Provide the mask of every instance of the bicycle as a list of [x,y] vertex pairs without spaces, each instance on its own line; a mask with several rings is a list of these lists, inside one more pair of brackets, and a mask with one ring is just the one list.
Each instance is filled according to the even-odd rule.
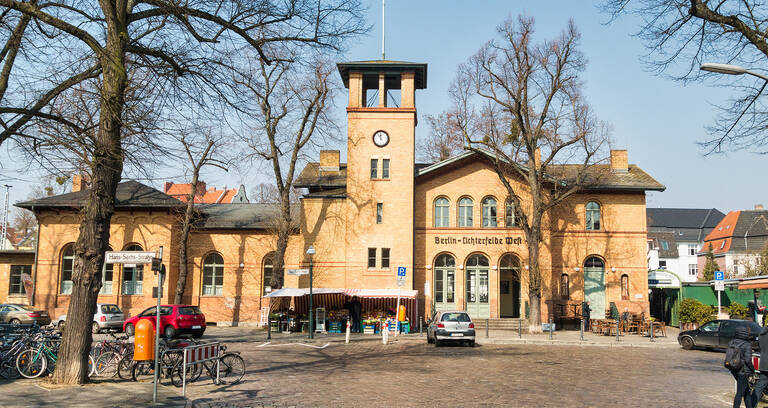
[[[241,381],[245,373],[245,362],[238,352],[226,352],[227,345],[220,345],[220,357],[200,363],[190,364],[186,370],[186,382],[195,382],[200,378],[204,369],[216,385],[227,384],[231,385],[236,384]],[[183,359],[176,364],[178,365],[172,370],[171,381],[174,386],[179,387],[183,385],[184,370],[183,365]],[[218,378],[216,369],[218,365]]]
[[[159,378],[167,378],[172,380],[172,371],[182,359],[183,353],[183,348],[190,344],[179,340],[170,340],[160,342],[160,349],[158,353],[160,355],[159,370]],[[154,376],[155,360],[143,360],[141,361],[134,361],[131,370],[131,376],[134,381],[144,381]],[[195,340],[189,340],[195,344],[199,343]],[[124,358],[120,364],[123,365]],[[118,373],[120,370],[120,366],[118,366]]]
[[[37,378],[47,371],[53,373],[55,369],[60,345],[60,340],[56,339],[43,337],[37,346],[27,349],[19,353],[16,360],[16,367],[22,377],[29,378]],[[95,366],[92,356],[89,355],[88,377],[94,373]]]
[[131,344],[127,338],[120,339],[110,332],[111,337],[115,340],[105,340],[98,344],[93,348],[91,353],[94,358],[95,364],[95,375],[106,377],[113,377],[120,374],[120,364],[126,356],[133,357],[133,350]]

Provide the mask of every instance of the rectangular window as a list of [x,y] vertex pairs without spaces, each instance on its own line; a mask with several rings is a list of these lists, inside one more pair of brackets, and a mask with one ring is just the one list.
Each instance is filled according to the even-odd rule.
[[695,256],[697,252],[697,248],[698,249],[696,244],[688,244],[688,255]]
[[390,248],[382,248],[382,252],[381,267],[384,268],[389,268],[390,266]]
[[666,260],[660,260],[659,263],[659,268],[662,269],[666,269],[667,265],[667,264]]
[[368,248],[368,268],[375,268],[376,266],[376,248]]
[[698,273],[698,268],[697,264],[690,264],[689,263],[688,268],[689,275],[694,276],[696,276]]
[[382,224],[383,218],[383,203],[377,203],[376,212],[376,223],[378,224]]
[[390,175],[390,159],[382,159],[382,178],[385,179],[389,179]]
[[12,295],[22,295],[26,294],[22,278],[22,274],[27,273],[25,274],[31,275],[31,265],[11,265],[10,271],[9,294]]
[[664,251],[668,251],[669,250],[669,246],[668,241],[664,240],[661,240],[661,246]]
[[378,177],[378,159],[371,159],[371,165],[370,174],[371,174],[370,178],[373,179],[377,179]]
[[106,264],[104,274],[102,277],[102,286],[99,293],[101,295],[111,295],[112,293],[114,264]]

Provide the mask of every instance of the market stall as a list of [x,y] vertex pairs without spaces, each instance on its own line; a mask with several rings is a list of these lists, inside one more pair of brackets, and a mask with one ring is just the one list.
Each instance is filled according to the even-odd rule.
[[[362,325],[365,333],[379,333],[386,322],[390,323],[390,330],[395,331],[396,322],[398,293],[400,297],[400,305],[404,307],[405,312],[401,319],[402,323],[402,331],[406,332],[417,329],[418,314],[416,298],[417,291],[413,290],[383,289],[347,289],[315,288],[313,292],[313,305],[316,311],[320,308],[325,315],[325,328],[330,332],[340,333],[344,331],[348,314],[344,306],[349,301],[356,296],[360,301],[362,308]],[[297,319],[301,321],[308,316],[309,288],[284,288],[275,291],[266,296],[270,301],[271,314],[276,318]],[[282,299],[290,298],[290,303]]]

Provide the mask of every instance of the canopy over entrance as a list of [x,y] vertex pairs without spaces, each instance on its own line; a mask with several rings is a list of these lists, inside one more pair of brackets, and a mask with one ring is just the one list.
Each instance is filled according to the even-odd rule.
[[[363,298],[398,298],[398,289],[345,289],[323,288],[313,288],[313,295],[336,294],[342,294],[348,296],[357,296]],[[264,297],[272,298],[281,297],[295,297],[309,295],[309,288],[283,288],[275,291]],[[400,298],[416,299],[417,290],[400,290]]]

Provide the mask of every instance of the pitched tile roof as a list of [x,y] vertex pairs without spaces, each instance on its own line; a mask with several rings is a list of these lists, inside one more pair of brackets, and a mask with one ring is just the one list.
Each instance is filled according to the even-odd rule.
[[[238,194],[238,189],[223,189],[219,190],[214,187],[208,188],[205,182],[199,181],[196,194],[194,198],[194,203],[206,203],[210,204],[217,203],[232,203],[233,199]],[[192,183],[180,183],[166,182],[164,186],[165,193],[185,203],[192,189]]]
[[[279,206],[275,204],[251,203],[236,203],[232,204],[204,204],[196,208],[203,214],[196,224],[196,227],[200,229],[268,229],[276,227],[275,220],[279,213]],[[298,204],[293,204],[291,210],[291,214],[293,219],[294,227],[299,228],[300,208]]]
[[722,212],[714,208],[708,209],[667,208],[646,208],[647,224],[649,227],[692,228],[713,228],[726,216]]
[[706,252],[711,242],[714,253],[719,254],[731,252],[741,253],[761,250],[768,242],[768,210],[743,210],[729,212],[711,232],[704,239],[705,243],[702,248],[701,252]]
[[[117,184],[115,203],[115,208],[169,208],[183,205],[182,202],[160,191],[133,180]],[[39,208],[80,208],[85,205],[89,197],[90,189],[16,203],[15,206],[28,209]]]

